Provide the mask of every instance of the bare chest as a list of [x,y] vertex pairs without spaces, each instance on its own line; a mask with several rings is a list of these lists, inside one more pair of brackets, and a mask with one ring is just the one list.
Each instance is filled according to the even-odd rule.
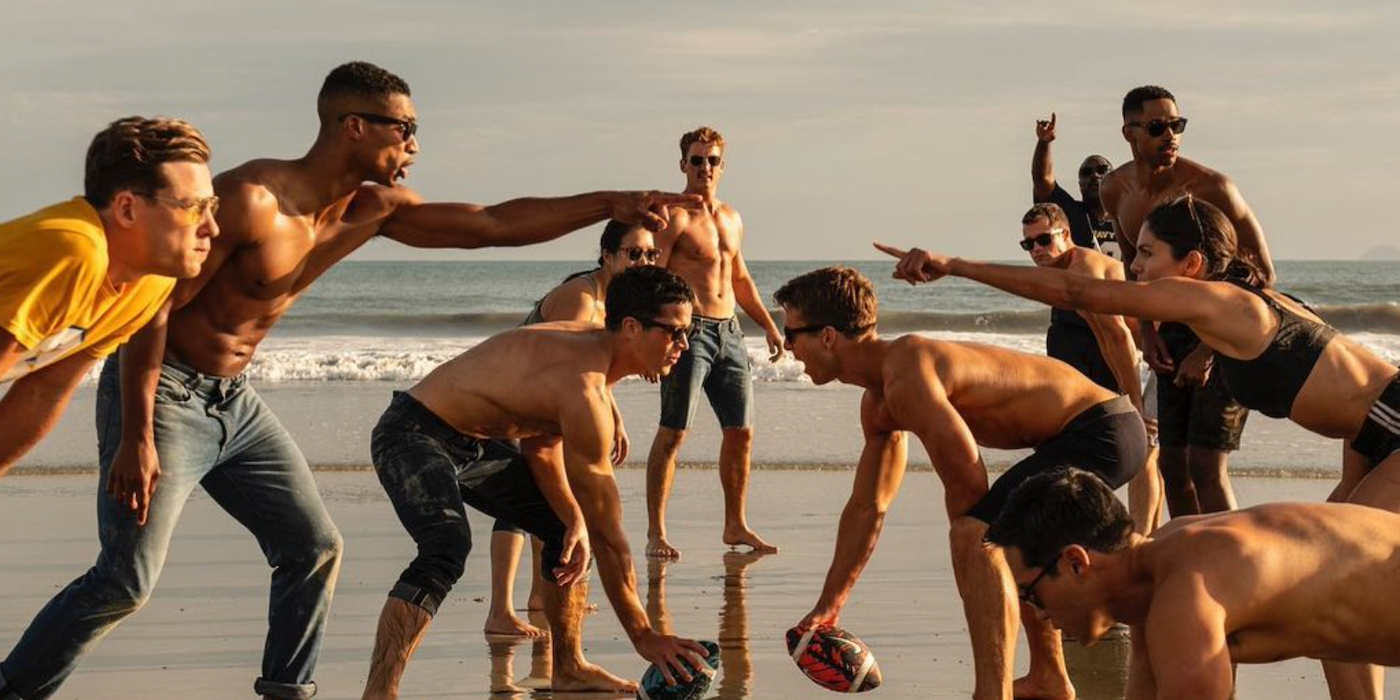
[[255,300],[266,302],[295,298],[327,270],[373,237],[378,229],[377,225],[336,223],[318,227],[308,222],[295,222],[277,228],[268,235],[260,237],[252,244],[239,249],[220,272],[221,276],[235,275],[234,285],[244,295]]
[[739,247],[737,227],[722,214],[713,215],[694,215],[689,218],[685,227],[677,238],[671,254],[676,262],[681,262],[713,266],[732,260]]

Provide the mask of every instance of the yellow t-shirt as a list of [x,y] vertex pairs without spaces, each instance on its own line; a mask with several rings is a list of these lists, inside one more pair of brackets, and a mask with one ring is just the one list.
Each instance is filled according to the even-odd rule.
[[97,359],[107,356],[150,320],[169,297],[176,280],[149,274],[118,289],[109,282],[107,241],[98,212],[81,197],[45,208],[22,218],[0,224],[0,325],[27,349],[19,361],[0,381],[8,382],[81,351]]

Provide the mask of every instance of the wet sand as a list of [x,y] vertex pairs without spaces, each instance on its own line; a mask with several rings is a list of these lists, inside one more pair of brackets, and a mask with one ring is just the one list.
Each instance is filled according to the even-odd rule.
[[[723,667],[710,697],[772,699],[828,697],[798,672],[783,648],[782,636],[814,603],[830,558],[836,518],[849,491],[849,471],[767,471],[754,474],[750,522],[783,551],[765,558],[729,554],[719,540],[720,491],[715,471],[688,470],[679,472],[669,525],[684,559],[661,568],[637,559],[639,586],[652,616],[680,634],[721,641]],[[151,602],[95,648],[56,697],[62,699],[218,699],[248,697],[259,668],[265,626],[268,571],[252,538],[199,491],[178,529],[165,572]],[[948,560],[941,492],[933,474],[919,472],[907,478],[879,546],[842,621],[873,648],[886,679],[878,698],[967,698],[972,685],[970,647]],[[0,483],[0,647],[7,651],[45,600],[89,567],[95,555],[95,476],[11,476]],[[412,556],[412,547],[372,474],[323,472],[316,477],[346,541],[346,557],[316,680],[324,700],[358,699],[366,672],[376,617],[391,584]],[[480,630],[487,608],[487,519],[472,512],[471,525],[480,536],[464,578],[444,605],[405,678],[404,698],[528,698],[528,676],[545,671],[532,660],[532,645],[488,645]],[[1247,699],[1327,697],[1318,663],[1304,660],[1240,668],[1238,698]],[[624,676],[639,677],[645,666],[631,651],[594,575],[594,600],[603,608],[586,623],[585,639],[589,658]],[[1082,699],[1120,698],[1126,648],[1106,642],[1088,651],[1070,644],[1069,653]],[[1236,485],[1241,505],[1287,500],[1321,500],[1332,485],[1329,480],[1241,478]],[[642,471],[619,471],[627,532],[638,549],[645,529]],[[522,573],[516,599],[523,602],[527,584]],[[1018,668],[1026,667],[1022,642]]]

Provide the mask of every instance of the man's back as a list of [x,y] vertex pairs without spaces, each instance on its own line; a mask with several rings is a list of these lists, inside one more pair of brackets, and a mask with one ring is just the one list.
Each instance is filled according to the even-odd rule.
[[1054,359],[981,344],[934,340],[917,336],[905,336],[892,342],[884,367],[885,395],[896,421],[900,413],[898,396],[903,383],[935,383],[964,421],[980,446],[1006,449],[1033,447],[1058,434],[1073,418],[1091,406],[1115,398],[1115,394],[1095,384],[1069,365]]
[[1260,663],[1296,657],[1375,662],[1400,666],[1400,609],[1389,596],[1400,573],[1400,515],[1355,504],[1266,504],[1194,520],[1142,546],[1142,564],[1156,585],[1148,624],[1150,647],[1154,614],[1171,614],[1186,605],[1207,615],[1211,609],[1223,609],[1226,638],[1233,662]]

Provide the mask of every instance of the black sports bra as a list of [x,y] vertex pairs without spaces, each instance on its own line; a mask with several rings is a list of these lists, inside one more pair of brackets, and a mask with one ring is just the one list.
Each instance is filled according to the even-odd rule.
[[1280,304],[1268,294],[1238,280],[1227,280],[1260,297],[1279,318],[1280,324],[1275,335],[1263,353],[1251,360],[1240,360],[1217,354],[1215,362],[1229,391],[1241,404],[1275,418],[1289,418],[1297,396],[1326,347],[1338,333],[1335,328],[1301,316]]

